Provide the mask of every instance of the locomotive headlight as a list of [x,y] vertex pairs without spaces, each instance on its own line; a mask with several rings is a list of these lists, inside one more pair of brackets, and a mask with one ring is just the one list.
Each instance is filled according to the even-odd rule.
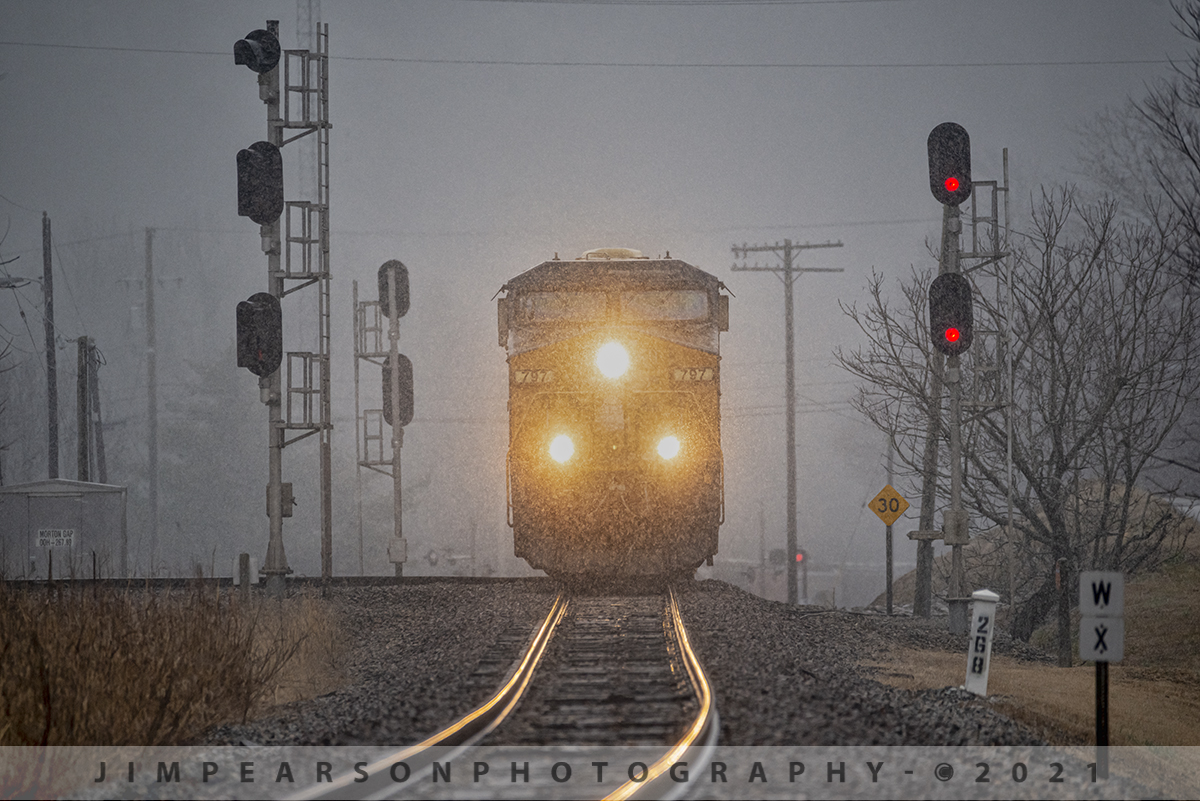
[[680,450],[680,441],[675,435],[669,435],[660,440],[657,447],[657,452],[663,459],[668,460],[672,459],[677,456]]
[[604,376],[613,379],[618,378],[626,372],[630,364],[628,352],[620,343],[613,341],[605,344],[598,350],[595,362],[597,367]]
[[575,450],[573,442],[569,436],[565,435],[557,435],[551,442],[549,448],[550,456],[556,461],[560,463],[564,463],[571,458]]

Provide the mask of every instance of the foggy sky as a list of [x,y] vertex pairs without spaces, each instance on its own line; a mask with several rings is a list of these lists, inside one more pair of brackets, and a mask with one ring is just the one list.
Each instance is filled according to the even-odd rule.
[[[845,270],[801,277],[797,293],[801,540],[818,566],[846,561],[882,563],[882,525],[863,505],[884,485],[883,437],[861,421],[846,401],[854,387],[829,354],[859,342],[837,303],[862,302],[872,267],[897,280],[931,263],[924,242],[939,235],[941,210],[927,189],[925,139],[932,126],[953,119],[971,132],[975,179],[1000,179],[1002,148],[1009,148],[1014,222],[1020,222],[1040,184],[1077,180],[1078,125],[1142,92],[1185,49],[1165,0],[1040,0],[983,4],[934,0],[804,3],[343,2],[321,3],[331,43],[331,183],[336,473],[353,472],[350,285],[370,295],[379,263],[399,257],[411,270],[413,309],[403,322],[401,348],[415,363],[416,417],[405,433],[405,475],[429,480],[424,499],[405,522],[412,556],[445,545],[459,551],[471,523],[501,551],[512,548],[503,513],[505,362],[496,342],[494,292],[510,277],[558,253],[567,258],[593,247],[618,246],[681,258],[719,276],[733,293],[730,331],[722,341],[727,521],[722,530],[722,556],[757,560],[760,508],[772,548],[784,544],[782,285],[767,273],[731,273],[731,243],[841,240],[845,247],[804,253],[799,265]],[[285,49],[297,46],[295,2],[6,2],[0,9],[0,228],[8,230],[0,255],[11,275],[41,276],[41,211],[49,211],[60,250],[56,258],[57,326],[66,339],[88,334],[111,356],[104,383],[107,410],[130,409],[123,436],[133,436],[144,408],[136,292],[127,282],[142,271],[144,227],[155,227],[170,285],[161,288],[159,370],[169,384],[173,358],[224,353],[233,343],[235,302],[267,286],[256,225],[236,216],[235,152],[266,135],[253,73],[232,62],[233,41],[277,18]],[[12,290],[2,290],[0,320],[19,360],[33,359],[44,343],[37,319],[22,323]],[[313,529],[297,521],[284,525],[290,560],[300,573],[319,571]],[[353,505],[341,497],[334,509],[337,564],[350,561]],[[265,554],[266,525],[258,487],[246,495],[250,551]],[[916,494],[899,487],[915,505],[898,528],[898,561],[914,559],[903,532],[916,526]],[[315,463],[315,452],[298,445],[285,453],[285,466]],[[288,349],[311,348],[311,329],[296,323]],[[265,410],[261,442],[246,442],[246,459],[265,459]],[[41,302],[36,283],[20,290],[27,314]],[[284,315],[312,315],[304,300],[287,300]],[[72,443],[64,442],[62,475],[73,478]],[[65,371],[60,379],[65,415],[74,387]],[[6,483],[43,477],[23,474],[6,462]],[[229,362],[252,398],[256,380]],[[71,347],[59,353],[60,370],[73,366]],[[291,195],[296,160],[285,147]],[[97,288],[69,299],[68,284]]]

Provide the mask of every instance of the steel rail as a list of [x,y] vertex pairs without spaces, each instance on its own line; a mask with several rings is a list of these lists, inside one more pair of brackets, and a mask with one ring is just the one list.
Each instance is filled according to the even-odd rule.
[[296,801],[332,798],[366,798],[384,792],[395,792],[395,785],[388,780],[388,769],[397,762],[406,762],[413,774],[419,773],[433,757],[427,752],[434,747],[467,747],[477,742],[498,726],[515,707],[525,692],[558,624],[566,612],[568,601],[565,593],[560,593],[511,676],[489,700],[446,728],[418,743],[401,749],[365,767],[369,779],[362,781],[360,772],[339,775],[333,781],[291,797]]
[[688,761],[705,761],[715,748],[720,726],[712,686],[689,640],[673,588],[669,589],[668,604],[677,645],[700,707],[696,716],[686,731],[667,753],[648,768],[647,774],[642,781],[627,781],[612,793],[605,797],[605,801],[622,801],[638,795],[667,799],[676,798],[687,789],[688,784],[665,779],[665,774],[686,755],[693,752]]

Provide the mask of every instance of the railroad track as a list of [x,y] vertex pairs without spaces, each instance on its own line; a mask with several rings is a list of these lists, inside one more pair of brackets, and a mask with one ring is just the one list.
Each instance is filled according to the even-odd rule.
[[[404,747],[365,767],[366,782],[360,773],[348,773],[301,795],[299,799],[389,797],[421,794],[412,781],[396,784],[389,772],[394,764],[404,762],[414,779],[425,772],[434,760],[449,761],[470,746],[655,746],[660,754],[637,781],[629,780],[606,797],[614,799],[675,796],[688,786],[668,779],[670,767],[680,761],[700,762],[715,745],[719,724],[712,689],[688,638],[673,591],[649,595],[559,594],[546,618],[538,626],[508,679],[487,702],[436,734],[415,745]],[[523,791],[537,795],[537,787],[526,786]]]

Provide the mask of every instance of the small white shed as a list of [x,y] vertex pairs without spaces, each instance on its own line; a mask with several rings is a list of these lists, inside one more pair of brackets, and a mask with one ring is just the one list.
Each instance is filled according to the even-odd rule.
[[92,578],[94,567],[98,578],[128,577],[127,488],[122,486],[58,479],[50,479],[22,484],[0,487],[0,577],[5,579]]

